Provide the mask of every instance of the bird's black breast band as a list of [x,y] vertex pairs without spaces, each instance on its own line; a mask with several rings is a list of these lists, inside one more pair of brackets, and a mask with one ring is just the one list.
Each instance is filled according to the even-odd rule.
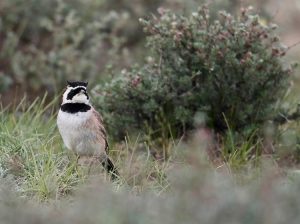
[[91,106],[88,105],[83,103],[66,103],[60,106],[62,107],[60,109],[64,112],[70,113],[72,114],[80,112],[86,112],[91,109]]

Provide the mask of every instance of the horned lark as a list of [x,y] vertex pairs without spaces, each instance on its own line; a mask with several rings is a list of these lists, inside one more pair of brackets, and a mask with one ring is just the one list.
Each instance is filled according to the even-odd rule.
[[66,147],[74,152],[79,158],[87,158],[96,159],[101,162],[105,169],[115,177],[119,175],[111,160],[108,156],[108,146],[106,133],[101,115],[94,109],[89,100],[89,97],[87,91],[87,82],[68,82],[67,88],[63,94],[62,103],[58,114],[57,121],[58,128]]

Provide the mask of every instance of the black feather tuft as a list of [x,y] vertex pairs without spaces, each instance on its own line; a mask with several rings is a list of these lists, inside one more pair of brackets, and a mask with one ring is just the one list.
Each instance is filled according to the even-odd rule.
[[73,88],[78,86],[82,86],[87,87],[88,83],[89,82],[77,81],[67,81],[68,86],[73,87]]

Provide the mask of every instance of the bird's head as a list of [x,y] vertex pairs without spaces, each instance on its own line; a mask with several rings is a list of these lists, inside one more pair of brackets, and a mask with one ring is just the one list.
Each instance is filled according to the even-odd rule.
[[87,93],[87,87],[88,83],[87,82],[75,81],[68,81],[67,84],[68,84],[65,91],[63,95],[63,104],[66,103],[80,103],[89,104],[89,97]]

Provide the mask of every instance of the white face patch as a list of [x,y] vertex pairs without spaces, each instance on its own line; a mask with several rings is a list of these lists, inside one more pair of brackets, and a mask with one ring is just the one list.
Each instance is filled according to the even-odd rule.
[[77,103],[83,103],[87,104],[89,102],[86,95],[85,94],[80,92],[81,93],[76,94],[72,99],[72,102]]

